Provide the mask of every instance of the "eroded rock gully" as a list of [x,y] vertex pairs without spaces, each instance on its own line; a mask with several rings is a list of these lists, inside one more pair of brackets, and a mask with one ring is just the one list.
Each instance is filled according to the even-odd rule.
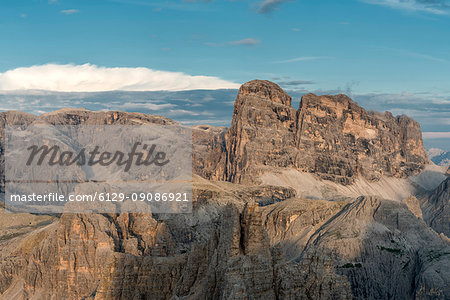
[[[88,215],[77,214],[63,215],[58,222],[46,229],[45,237],[34,245],[34,250],[16,267],[16,274],[11,276],[11,283],[3,286],[3,297],[8,300],[8,295],[15,295],[20,299],[189,299],[385,299],[390,297],[398,299],[444,299],[449,295],[450,245],[410,211],[405,204],[375,197],[362,197],[350,203],[300,199],[294,198],[261,207],[254,201],[248,202],[223,192],[221,183],[206,183],[202,181],[199,186],[203,193],[208,189],[216,195],[206,203],[197,203],[193,214],[168,217],[133,214],[109,215],[94,214]],[[226,186],[238,195],[242,186]],[[8,266],[2,261],[2,271]]]

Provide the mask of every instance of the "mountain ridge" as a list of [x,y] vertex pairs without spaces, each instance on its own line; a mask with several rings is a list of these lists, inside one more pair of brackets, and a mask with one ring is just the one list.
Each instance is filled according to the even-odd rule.
[[[218,171],[210,178],[238,182],[251,181],[261,175],[267,167],[291,167],[303,172],[314,173],[322,178],[345,184],[351,184],[358,175],[375,181],[385,174],[402,178],[419,173],[428,162],[421,135],[420,126],[417,122],[406,116],[393,117],[389,111],[383,114],[369,113],[345,95],[323,96],[308,94],[302,97],[298,111],[291,106],[291,98],[277,85],[268,81],[255,80],[242,85],[236,98],[232,123],[224,137],[223,145],[218,146],[215,150],[222,159],[214,166]],[[274,145],[267,144],[268,141]]]
[[[428,165],[418,123],[408,118],[383,114],[371,115],[344,95],[326,96],[307,95],[302,102],[303,110],[295,110],[291,105],[291,97],[273,83],[257,81],[243,86],[236,99],[232,127],[193,126],[193,213],[171,215],[127,213],[121,214],[65,214],[52,218],[22,214],[16,223],[0,222],[0,268],[0,299],[198,299],[450,299],[450,241],[447,236],[449,189],[444,169]],[[132,125],[176,123],[166,117],[120,112],[94,112],[68,109],[41,117],[18,112],[0,113],[0,151],[3,143],[5,125],[29,125],[39,121],[54,124],[119,124]],[[0,152],[0,164],[4,163],[4,152]],[[5,175],[0,167],[2,181]]]

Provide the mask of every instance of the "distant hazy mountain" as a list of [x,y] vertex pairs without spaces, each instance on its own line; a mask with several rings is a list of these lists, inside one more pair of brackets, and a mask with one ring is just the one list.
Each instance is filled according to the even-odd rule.
[[450,164],[450,151],[445,151],[441,149],[437,148],[430,148],[428,151],[428,156],[436,165],[443,166],[449,166]]

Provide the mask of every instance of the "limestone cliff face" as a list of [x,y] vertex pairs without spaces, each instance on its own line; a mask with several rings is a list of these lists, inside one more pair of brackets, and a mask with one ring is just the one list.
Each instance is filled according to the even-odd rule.
[[450,290],[446,284],[433,286],[432,282],[445,282],[450,274],[448,268],[450,262],[449,244],[410,211],[405,204],[369,196],[359,198],[349,204],[319,229],[311,238],[298,260],[302,270],[310,270],[305,274],[293,282],[301,282],[302,278],[308,283],[308,292],[314,295],[320,295],[324,293],[332,293],[336,287],[328,284],[330,279],[340,280],[343,287],[350,287],[352,296],[356,299],[387,299],[391,298],[400,299],[444,299],[449,296]]
[[236,98],[232,123],[225,137],[225,146],[220,150],[227,159],[220,159],[217,165],[220,170],[224,169],[224,174],[214,174],[213,179],[221,179],[233,182],[252,182],[260,175],[271,168],[288,167],[316,174],[322,178],[349,185],[359,174],[370,180],[377,180],[383,175],[402,178],[420,172],[428,161],[423,145],[419,123],[405,116],[394,117],[388,112],[383,114],[366,111],[345,95],[323,96],[308,94],[302,97],[298,111],[291,106],[291,98],[277,85],[268,81],[255,80],[242,85]]
[[4,168],[5,168],[5,161],[4,150],[5,152],[4,146],[5,130],[6,126],[27,126],[33,122],[37,117],[34,115],[22,112],[16,111],[9,111],[7,112],[0,112],[0,193],[4,193],[5,175],[4,177],[5,172]]
[[449,177],[441,183],[436,189],[428,193],[422,200],[422,207],[424,219],[436,232],[444,234],[448,237],[450,237],[450,177]]
[[[256,201],[246,202],[252,196],[256,200],[271,196],[264,190],[249,191],[245,188],[228,184],[216,184],[201,180],[195,184],[194,213],[189,215],[155,216],[148,214],[63,214],[55,224],[45,230],[45,235],[38,241],[34,240],[28,255],[22,254],[23,260],[16,262],[0,259],[0,273],[7,272],[11,269],[16,270],[0,286],[0,299],[220,299],[236,299],[241,297],[276,299],[274,267],[274,256],[271,251],[270,240],[264,226],[264,216]],[[23,252],[21,239],[16,239],[16,253]]]
[[163,125],[178,124],[170,119],[164,117],[152,115],[148,115],[141,113],[132,113],[117,111],[102,111],[96,112],[83,109],[62,109],[49,113],[40,115],[35,121],[55,125],[137,125],[149,123]]
[[130,113],[118,111],[96,112],[90,111],[83,109],[61,109],[56,111],[38,116],[17,111],[0,112],[0,193],[4,193],[4,187],[5,175],[4,168],[4,149],[3,142],[6,126],[28,126],[32,124],[72,125],[134,125],[151,124],[170,125],[179,124],[174,121],[165,117],[142,114],[143,113]]
[[[131,256],[167,256],[173,252],[173,240],[165,224],[157,222],[148,214],[123,214],[119,215],[95,214],[64,214],[60,219],[57,227],[50,229],[48,236],[33,252],[23,272],[24,287],[22,292],[46,299],[53,297],[57,299],[84,299],[97,290],[104,273],[108,271],[108,262],[113,259],[114,253],[120,253]],[[126,274],[122,273],[123,279],[126,280]],[[164,291],[159,294],[163,295]]]
[[[0,271],[16,270],[1,284],[0,299],[232,299],[438,299],[450,298],[449,281],[450,259],[449,244],[407,209],[406,205],[373,197],[362,197],[343,207],[343,203],[292,198],[263,207],[239,197],[248,190],[244,186],[200,180],[195,186],[195,209],[191,215],[155,216],[148,214],[126,214],[116,215],[94,214],[65,214],[54,224],[44,229],[42,238],[15,237],[15,255],[22,257],[22,261],[0,260]],[[210,195],[205,203],[201,198],[206,194]]]
[[251,81],[241,86],[235,102],[232,124],[225,136],[225,152],[226,157],[225,174],[217,174],[218,176],[222,175],[225,180],[233,182],[251,182],[250,175],[262,175],[259,166],[287,167],[293,164],[292,155],[295,151],[293,135],[295,124],[296,111],[291,107],[291,97],[275,84],[268,81]]

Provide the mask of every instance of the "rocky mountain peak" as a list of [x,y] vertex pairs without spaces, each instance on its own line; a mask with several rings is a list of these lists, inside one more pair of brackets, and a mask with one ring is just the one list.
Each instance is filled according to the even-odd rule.
[[295,110],[291,105],[291,97],[276,84],[265,80],[253,80],[242,85],[236,98],[232,123],[225,135],[223,143],[218,151],[222,153],[221,158],[215,167],[217,171],[209,178],[225,180],[233,182],[258,182],[258,178],[265,173],[277,168],[292,168],[302,172],[312,173],[321,178],[344,184],[351,184],[359,175],[369,180],[378,180],[383,176],[402,178],[419,173],[428,161],[424,148],[419,123],[406,116],[393,117],[389,112],[384,114],[368,112],[347,96],[342,94],[317,96],[313,94],[304,95],[301,100],[299,109]]
[[331,95],[316,95],[312,93],[309,93],[301,97],[301,102],[307,102],[311,103],[329,105],[333,105],[340,104],[348,106],[351,102],[351,104],[356,104],[353,100],[346,95],[345,94]]
[[254,95],[262,99],[266,99],[276,103],[278,103],[289,106],[291,105],[291,97],[285,92],[276,84],[272,82],[265,80],[252,80],[242,85],[239,91],[238,97],[248,95]]

